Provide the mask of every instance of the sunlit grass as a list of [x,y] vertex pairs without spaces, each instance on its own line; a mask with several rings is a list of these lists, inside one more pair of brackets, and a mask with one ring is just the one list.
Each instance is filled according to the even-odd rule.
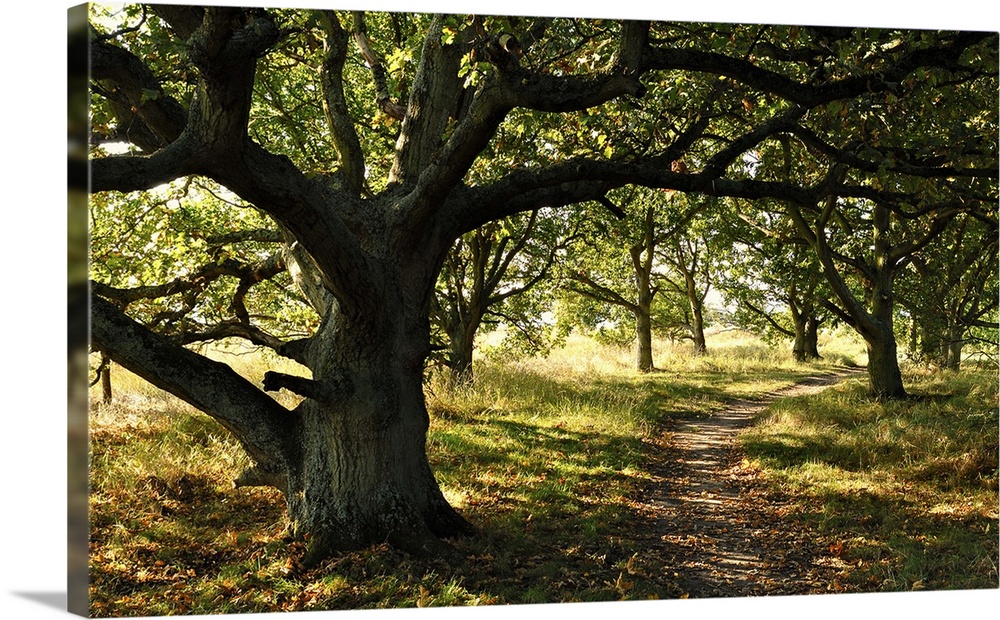
[[846,545],[846,558],[860,567],[850,575],[854,585],[863,589],[890,590],[997,587],[997,456],[998,450],[997,381],[995,372],[967,370],[961,373],[910,373],[904,378],[914,399],[882,403],[866,399],[864,380],[856,379],[814,396],[777,401],[756,427],[742,437],[744,446],[776,488],[799,499],[801,517],[817,525],[835,541]]
[[[95,403],[90,422],[92,447],[91,544],[92,614],[100,616],[463,605],[633,599],[679,595],[670,577],[657,570],[637,571],[630,561],[639,550],[632,541],[638,491],[649,481],[650,442],[672,418],[708,415],[733,398],[754,397],[845,362],[839,354],[808,365],[794,364],[786,348],[771,348],[740,332],[710,336],[708,355],[693,356],[688,343],[657,342],[657,373],[636,373],[631,352],[575,337],[549,356],[501,364],[477,359],[475,385],[451,391],[431,381],[426,392],[431,421],[427,452],[447,499],[481,530],[476,537],[454,541],[450,558],[418,559],[383,545],[340,555],[308,574],[288,569],[292,548],[282,539],[284,503],[278,491],[232,487],[246,461],[237,443],[212,420],[115,366],[113,404]],[[981,581],[933,579],[947,565],[968,565],[979,576],[989,573],[989,553],[967,553],[983,538],[982,523],[995,528],[996,464],[982,461],[996,442],[996,420],[982,403],[996,403],[996,386],[979,375],[909,377],[917,393],[955,395],[896,406],[871,404],[865,397],[863,381],[773,408],[773,432],[760,430],[755,455],[774,482],[803,500],[803,514],[835,536],[846,536],[851,556],[875,580],[870,589],[901,589],[921,578],[930,586],[959,587]],[[285,361],[235,351],[212,350],[254,382],[275,365],[284,372],[306,373]],[[905,568],[932,549],[942,554],[934,569]],[[974,527],[934,529],[957,519]],[[901,497],[909,498],[905,514],[892,506]],[[820,350],[855,347],[832,342]],[[994,522],[981,521],[993,505]]]

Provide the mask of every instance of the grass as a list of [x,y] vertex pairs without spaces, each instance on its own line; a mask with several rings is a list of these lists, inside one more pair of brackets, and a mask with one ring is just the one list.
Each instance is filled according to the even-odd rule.
[[[114,405],[95,405],[91,418],[91,614],[96,616],[441,606],[667,598],[680,593],[671,577],[646,556],[632,534],[637,520],[636,497],[649,479],[650,440],[672,417],[704,415],[723,408],[727,399],[754,397],[826,368],[828,363],[799,366],[786,354],[734,332],[712,336],[709,355],[694,358],[685,346],[656,343],[658,373],[640,374],[632,370],[632,353],[576,338],[548,357],[504,364],[478,363],[475,386],[455,392],[428,385],[429,457],[448,500],[482,530],[480,535],[454,542],[450,558],[417,559],[383,545],[339,555],[307,573],[289,564],[293,549],[281,539],[284,504],[278,491],[231,487],[245,461],[236,443],[210,419],[116,367]],[[810,469],[841,467],[859,477],[873,462],[839,444],[874,413],[856,390],[841,392],[813,436],[802,436],[784,448],[777,437],[747,438],[772,483],[802,497],[811,518],[828,528],[837,527],[837,505],[826,506],[804,480]],[[973,422],[963,444],[944,451],[926,447],[937,465],[899,458],[913,476],[950,489],[948,497],[965,496],[972,468],[946,484],[945,462],[956,468],[965,454],[976,454]],[[962,420],[961,405],[996,400],[996,388],[975,374],[962,389],[951,380],[924,378],[929,389],[961,391],[968,403],[952,407],[949,419]],[[913,531],[979,513],[955,503],[941,503],[936,512],[924,510]],[[239,371],[254,380],[274,361],[225,350],[211,353],[235,361]],[[978,502],[996,498],[996,466],[977,483]],[[864,359],[855,343],[837,341],[834,363]],[[878,545],[858,556],[867,567],[894,557],[889,549]],[[863,439],[870,448],[900,432],[892,425]],[[976,520],[968,536],[980,541],[986,521]],[[777,410],[794,429],[806,427]],[[793,458],[805,458],[809,465],[790,465]],[[851,553],[868,548],[851,543]],[[965,562],[965,555],[947,561]]]
[[863,379],[848,382],[811,397],[778,401],[742,440],[746,450],[777,492],[797,499],[798,517],[814,525],[834,541],[845,562],[855,567],[849,577],[855,589],[877,591],[997,588],[998,525],[997,466],[998,441],[997,372],[967,369],[960,374],[911,372],[904,378],[913,399],[880,404],[866,399]]

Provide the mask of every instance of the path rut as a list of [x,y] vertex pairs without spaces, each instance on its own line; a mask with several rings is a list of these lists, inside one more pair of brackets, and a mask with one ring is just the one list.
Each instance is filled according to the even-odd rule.
[[648,521],[643,529],[647,554],[657,556],[682,592],[678,595],[692,598],[798,594],[839,591],[838,576],[845,566],[831,551],[827,540],[801,526],[793,526],[787,517],[792,508],[785,498],[765,491],[736,448],[735,439],[740,430],[750,425],[753,416],[777,399],[814,393],[864,370],[847,368],[807,378],[792,386],[768,394],[760,400],[733,400],[727,409],[702,418],[678,421],[660,440],[659,456],[653,467],[654,483],[648,488],[641,504]]

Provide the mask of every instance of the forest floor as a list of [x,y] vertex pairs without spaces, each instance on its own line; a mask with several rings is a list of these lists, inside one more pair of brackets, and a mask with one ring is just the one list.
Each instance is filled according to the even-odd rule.
[[673,575],[685,598],[734,597],[842,592],[847,588],[840,581],[849,567],[839,556],[838,549],[805,525],[786,518],[792,509],[786,499],[766,489],[757,472],[738,448],[737,434],[752,423],[753,417],[777,399],[816,393],[846,378],[858,375],[863,369],[848,368],[814,376],[755,400],[732,400],[724,411],[674,421],[654,441],[661,446],[652,464],[653,482],[648,486],[642,499],[645,521],[635,534],[646,543],[646,554],[657,557]]
[[997,387],[994,370],[907,374],[913,399],[890,403],[870,402],[859,373],[831,362],[803,368],[741,343],[693,361],[686,354],[664,359],[660,373],[635,373],[629,357],[612,358],[598,344],[585,341],[564,353],[528,363],[483,365],[475,389],[431,395],[428,455],[446,497],[480,530],[476,536],[450,540],[448,553],[424,559],[384,545],[340,553],[312,570],[297,565],[302,546],[284,541],[285,503],[277,489],[231,487],[245,460],[241,447],[216,422],[121,371],[115,404],[96,404],[90,416],[91,492],[89,496],[91,616],[251,613],[302,610],[459,606],[997,588]]

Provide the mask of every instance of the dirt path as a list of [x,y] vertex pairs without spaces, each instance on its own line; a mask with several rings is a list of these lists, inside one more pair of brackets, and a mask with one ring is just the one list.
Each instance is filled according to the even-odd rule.
[[648,520],[640,536],[645,539],[646,553],[658,559],[682,591],[679,595],[693,598],[817,593],[839,590],[838,575],[845,566],[830,552],[829,543],[813,532],[793,527],[785,517],[791,509],[783,498],[765,494],[762,485],[755,481],[755,473],[746,467],[734,441],[738,432],[750,424],[753,416],[776,399],[814,393],[845,378],[864,372],[856,369],[845,369],[808,378],[793,386],[769,394],[757,401],[734,400],[727,410],[702,418],[679,421],[660,439],[659,459],[653,466],[654,480],[642,502]]

